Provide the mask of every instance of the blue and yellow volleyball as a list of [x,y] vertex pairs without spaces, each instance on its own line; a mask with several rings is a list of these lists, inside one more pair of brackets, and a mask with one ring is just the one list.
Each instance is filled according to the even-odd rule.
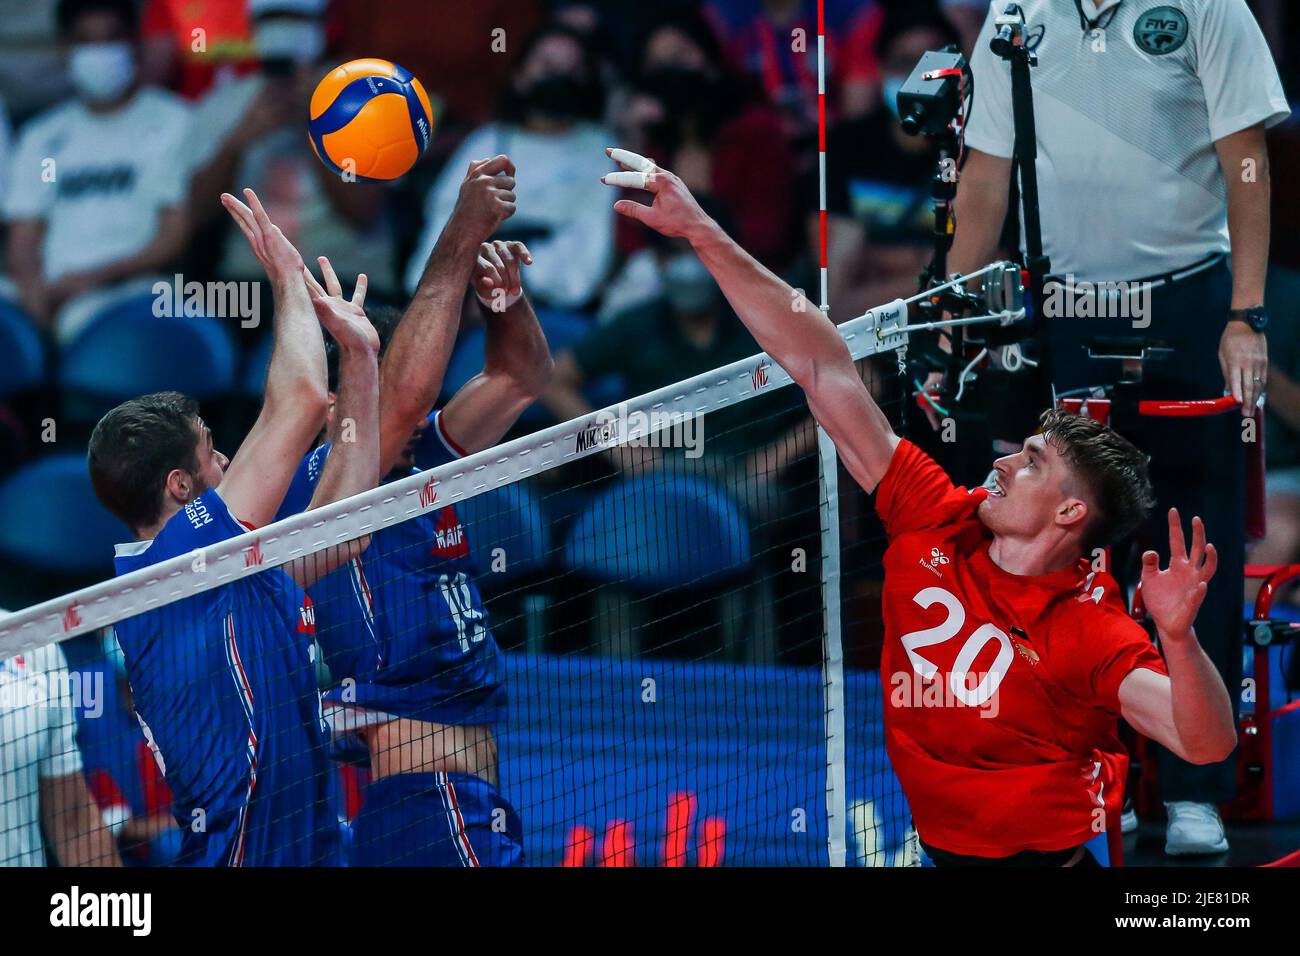
[[397,179],[409,170],[428,147],[436,123],[430,100],[421,83],[408,71],[393,62],[376,58],[363,58],[344,63],[327,74],[316,87],[310,102],[309,137],[316,155],[333,171],[341,176],[354,175],[358,181],[383,181]]

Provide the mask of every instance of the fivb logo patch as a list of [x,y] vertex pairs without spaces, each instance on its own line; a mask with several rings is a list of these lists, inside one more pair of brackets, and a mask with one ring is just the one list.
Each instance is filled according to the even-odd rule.
[[119,927],[130,928],[134,936],[148,936],[151,931],[151,893],[82,893],[75,884],[68,893],[56,893],[51,898],[50,925],[57,928],[100,927]]
[[182,274],[174,274],[172,284],[162,280],[154,283],[151,290],[154,296],[153,313],[155,317],[185,317],[240,318],[241,328],[257,328],[260,323],[260,288],[258,282],[184,282]]

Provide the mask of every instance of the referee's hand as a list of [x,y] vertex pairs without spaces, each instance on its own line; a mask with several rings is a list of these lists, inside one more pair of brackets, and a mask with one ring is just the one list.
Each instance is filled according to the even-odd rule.
[[1257,332],[1244,322],[1230,320],[1226,325],[1219,344],[1219,360],[1225,383],[1225,392],[1230,394],[1240,403],[1243,417],[1253,416],[1258,401],[1267,387],[1268,359],[1267,340],[1263,333]]

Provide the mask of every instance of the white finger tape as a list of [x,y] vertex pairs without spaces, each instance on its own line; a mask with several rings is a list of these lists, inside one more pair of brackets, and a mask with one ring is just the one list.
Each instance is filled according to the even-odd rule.
[[619,148],[612,148],[610,155],[614,161],[635,171],[645,173],[652,171],[655,166],[654,161],[633,152]]
[[607,174],[602,178],[606,185],[639,189],[646,189],[647,172],[631,172],[621,171]]

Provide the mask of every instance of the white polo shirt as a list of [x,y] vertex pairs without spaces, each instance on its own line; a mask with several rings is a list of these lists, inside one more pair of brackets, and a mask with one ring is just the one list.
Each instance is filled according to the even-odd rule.
[[[1227,215],[1227,188],[1214,142],[1258,124],[1277,125],[1291,112],[1267,44],[1244,0],[1104,0],[1081,0],[1082,10],[1099,27],[1085,30],[1074,0],[1022,0],[1031,44],[1040,62],[1032,70],[1044,249],[1056,274],[1071,274],[1086,281],[1133,280],[1168,273],[1230,249]],[[1014,130],[1010,66],[990,51],[995,19],[1006,7],[1004,0],[995,0],[971,59],[976,96],[966,134],[969,147],[1006,159],[1013,156]]]
[[76,722],[66,663],[58,646],[48,645],[15,658],[0,661],[0,866],[45,866],[45,861],[40,823],[40,780],[79,773],[83,766],[76,740]]

